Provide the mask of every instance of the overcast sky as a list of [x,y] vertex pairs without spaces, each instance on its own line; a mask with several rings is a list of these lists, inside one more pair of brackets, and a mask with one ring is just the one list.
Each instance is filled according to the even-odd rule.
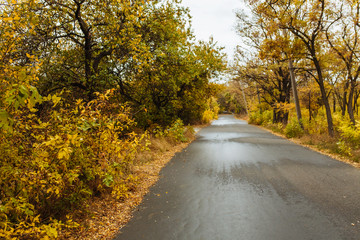
[[235,10],[244,8],[243,0],[183,0],[182,5],[190,8],[192,19],[192,27],[198,40],[209,40],[209,36],[213,36],[215,41],[217,41],[219,46],[225,47],[225,51],[228,55],[229,60],[231,61],[236,45],[240,45],[240,37],[236,35],[234,28],[236,21]]

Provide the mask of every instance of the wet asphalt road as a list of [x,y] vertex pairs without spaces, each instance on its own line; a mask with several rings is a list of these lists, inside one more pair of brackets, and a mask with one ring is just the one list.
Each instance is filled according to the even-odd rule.
[[360,170],[317,153],[266,132],[243,121],[237,120],[230,115],[223,115],[210,126],[201,130],[198,134],[198,139],[182,152],[177,154],[161,172],[161,178],[137,209],[132,220],[122,229],[116,240],[221,240],[233,239],[248,240],[328,240],[351,239],[360,240]]

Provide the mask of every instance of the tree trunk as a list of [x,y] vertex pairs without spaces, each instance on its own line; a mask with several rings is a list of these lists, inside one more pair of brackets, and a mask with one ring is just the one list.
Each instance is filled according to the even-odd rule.
[[312,54],[314,59],[312,59],[316,68],[316,69],[318,76],[317,82],[319,86],[322,98],[323,103],[325,108],[327,120],[328,128],[328,133],[330,137],[334,137],[334,133],[332,115],[330,105],[328,100],[327,93],[325,87],[322,73],[320,64],[314,53]]
[[353,108],[355,113],[355,110],[358,117],[359,113],[359,107],[357,103],[360,93],[359,95],[359,91],[355,90],[354,91],[354,101]]
[[345,91],[344,94],[342,104],[342,116],[345,116],[347,103],[347,91]]
[[277,109],[275,108],[273,108],[273,124],[274,124],[278,121],[277,116]]
[[353,125],[355,126],[355,123],[354,110],[352,105],[354,100],[354,93],[355,87],[353,83],[351,83],[350,91],[349,93],[348,104],[347,108],[350,119]]
[[312,118],[311,103],[311,91],[309,91],[309,97],[308,95],[309,99],[308,103],[309,117],[309,122],[311,122]]
[[292,62],[292,59],[289,59],[289,67],[291,83],[292,88],[293,92],[294,102],[295,104],[298,121],[302,129],[304,129],[304,127],[302,121],[301,110],[298,95],[297,86],[295,78],[294,70]]
[[328,128],[328,132],[331,137],[335,136],[334,135],[333,125],[332,116],[330,105],[328,100],[325,88],[323,82],[319,82],[321,94],[322,95],[322,99],[325,109],[327,120]]
[[245,108],[247,116],[248,114],[249,116],[248,106],[245,93],[244,90],[245,89],[241,87],[240,86],[243,97]]
[[[259,88],[260,87],[256,86],[257,92],[258,101],[259,105],[261,104],[261,102]],[[260,114],[262,114],[262,108],[260,107],[259,110],[260,110]]]

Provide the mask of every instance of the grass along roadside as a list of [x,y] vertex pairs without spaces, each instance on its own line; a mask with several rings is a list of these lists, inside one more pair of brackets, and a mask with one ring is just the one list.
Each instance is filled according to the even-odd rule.
[[[341,146],[339,146],[339,136],[335,136],[334,138],[330,138],[327,134],[308,134],[304,133],[299,137],[294,137],[290,138],[286,136],[285,129],[283,128],[279,128],[278,125],[269,123],[260,125],[256,124],[252,124],[263,129],[275,135],[289,140],[290,141],[308,148],[312,150],[328,156],[339,161],[344,162],[353,166],[360,169],[360,162],[358,161],[360,158],[360,151],[352,150],[351,156],[347,152],[339,151]],[[237,115],[236,118],[247,121],[249,121],[249,117],[242,115]],[[350,149],[347,145],[346,147]]]
[[347,157],[333,151],[329,146],[332,145],[337,144],[328,140],[328,136],[323,135],[317,136],[316,140],[313,136],[307,135],[305,135],[299,138],[287,138],[286,135],[278,132],[266,127],[258,125],[254,125],[269,132],[277,136],[281,137],[290,141],[308,148],[312,150],[320,153],[339,161],[344,162],[353,166],[357,168],[360,168],[360,163],[351,160]]
[[[172,158],[176,153],[181,151],[189,145],[195,138],[195,132],[191,130],[185,131],[184,135],[188,141],[185,142],[181,141],[177,141],[170,137],[158,137],[152,136],[150,140],[149,150],[138,153],[134,166],[132,168],[132,174],[135,182],[130,183],[130,187],[126,198],[118,200],[109,194],[99,198],[94,198],[86,203],[86,214],[80,212],[74,220],[82,226],[72,230],[67,229],[60,233],[60,239],[86,239],[90,240],[107,239],[113,239],[121,228],[131,219],[133,210],[141,203],[145,194],[149,191],[150,187],[158,181],[160,171]],[[194,129],[199,129],[207,125],[197,125],[189,128]]]

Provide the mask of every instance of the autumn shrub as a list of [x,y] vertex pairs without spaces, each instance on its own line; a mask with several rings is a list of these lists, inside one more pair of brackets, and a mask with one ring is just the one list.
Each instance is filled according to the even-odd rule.
[[174,144],[181,142],[186,142],[188,141],[194,136],[195,132],[192,126],[184,126],[184,122],[180,119],[178,119],[175,121],[170,125],[166,127],[162,127],[158,125],[154,126],[152,130],[151,131],[154,138],[161,139],[166,138],[167,141]]
[[215,115],[213,111],[209,110],[205,110],[203,114],[202,115],[202,123],[206,124],[211,122],[215,117],[214,115]]
[[268,110],[261,112],[260,111],[256,111],[250,112],[249,121],[249,123],[259,125],[268,124],[272,122],[272,111]]
[[176,141],[186,142],[187,140],[184,135],[185,131],[185,128],[183,123],[181,119],[179,119],[174,122],[164,131],[165,135],[166,136],[171,138],[175,140]]
[[261,124],[260,117],[260,112],[258,111],[253,111],[255,112],[250,112],[249,117],[249,123],[252,124],[259,125]]
[[284,133],[284,127],[283,123],[279,122],[281,123],[270,123],[266,124],[266,127],[270,129],[275,132],[282,134]]
[[335,151],[335,152],[348,156],[352,156],[352,150],[350,146],[345,141],[341,140],[340,140],[336,143],[337,147]]
[[337,128],[342,139],[350,144],[355,147],[359,147],[360,145],[360,123],[358,122],[354,125],[351,123],[349,119],[344,119],[342,120],[341,120]]
[[300,137],[304,134],[304,130],[301,127],[299,123],[297,118],[291,118],[287,125],[286,124],[285,130],[285,134],[287,138],[291,138]]
[[216,98],[212,97],[207,101],[206,108],[202,113],[201,117],[201,121],[203,124],[207,124],[209,123],[213,120],[218,118],[218,114],[220,110],[220,108]]
[[192,135],[194,131],[192,127],[190,126],[185,127],[182,121],[182,120],[179,119],[177,120],[167,128],[164,131],[165,136],[171,140],[171,139],[175,142],[185,142],[189,141],[189,136],[191,136]]
[[[14,91],[12,96],[8,96],[7,119],[11,118],[12,124],[5,128],[6,121],[2,121],[0,137],[0,238],[31,239],[56,238],[59,230],[63,227],[77,227],[76,223],[72,222],[71,215],[74,210],[79,208],[86,199],[106,193],[112,194],[117,198],[124,198],[136,179],[131,173],[131,166],[136,152],[146,149],[148,144],[148,134],[136,134],[131,130],[135,123],[130,117],[129,108],[111,101],[111,90],[104,94],[99,94],[97,98],[89,103],[85,103],[80,100],[72,107],[62,105],[61,98],[53,95],[43,98],[38,96],[30,105],[31,94],[27,94],[25,100],[16,97],[20,92]],[[50,102],[53,106],[44,119],[39,118],[34,107],[36,103]],[[23,92],[31,93],[32,89],[24,87]]]
[[328,132],[327,128],[327,124],[326,115],[324,110],[320,109],[317,115],[310,120],[304,120],[306,119],[304,115],[303,118],[303,123],[304,127],[309,134],[320,134],[320,135],[324,134]]

